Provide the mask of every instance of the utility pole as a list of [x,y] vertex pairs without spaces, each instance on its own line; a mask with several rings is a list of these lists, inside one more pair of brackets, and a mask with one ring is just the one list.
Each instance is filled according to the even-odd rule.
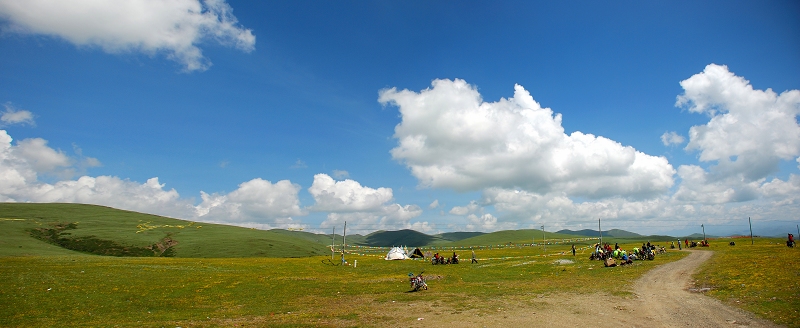
[[541,229],[542,227],[543,238],[544,252],[546,252],[546,242],[544,226],[542,224]]
[[341,262],[343,266],[345,263],[345,258],[344,258],[346,242],[346,220],[344,224],[343,240],[341,256]]
[[335,225],[333,228],[332,235],[332,239],[331,250],[332,252],[331,257],[331,261],[333,260],[335,251]]
[[601,248],[603,244],[602,241],[602,232],[600,223],[601,219],[598,219],[598,229],[600,236],[600,242]]
[[706,235],[704,231],[704,226],[702,223],[701,226],[703,232],[704,240],[703,238],[704,242],[706,239]]
[[748,216],[748,220],[750,228],[751,245],[754,245],[753,237],[752,226],[751,218],[749,217]]

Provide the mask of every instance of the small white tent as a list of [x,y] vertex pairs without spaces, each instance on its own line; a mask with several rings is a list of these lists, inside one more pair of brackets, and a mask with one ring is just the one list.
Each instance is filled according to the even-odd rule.
[[408,255],[406,253],[402,248],[398,247],[393,247],[387,254],[385,258],[385,260],[402,260],[409,259]]

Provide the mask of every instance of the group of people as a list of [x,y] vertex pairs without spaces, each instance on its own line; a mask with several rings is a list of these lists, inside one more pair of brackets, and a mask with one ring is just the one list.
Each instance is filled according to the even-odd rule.
[[448,257],[440,256],[438,252],[433,255],[432,260],[432,264],[458,264],[459,260],[458,261],[458,256],[454,251],[452,257]]
[[[435,265],[438,264],[459,264],[459,257],[454,251],[452,257],[447,257],[441,256],[437,251],[431,258],[431,263]],[[478,263],[474,250],[472,250],[472,263]]]
[[[615,267],[617,261],[619,261],[621,265],[631,264],[635,260],[654,259],[657,249],[661,252],[665,252],[664,247],[658,248],[649,242],[642,244],[642,248],[634,247],[630,252],[621,248],[617,243],[612,247],[609,243],[605,243],[602,245],[598,243],[594,245],[594,251],[590,256],[590,260],[602,260],[607,262],[606,266],[613,266],[607,263],[613,262]],[[608,261],[608,259],[613,259],[616,261]]]
[[[690,247],[709,247],[709,245],[708,241],[704,239],[699,242],[692,241],[688,241],[686,238],[684,242],[687,248]],[[680,245],[680,240],[679,243]]]

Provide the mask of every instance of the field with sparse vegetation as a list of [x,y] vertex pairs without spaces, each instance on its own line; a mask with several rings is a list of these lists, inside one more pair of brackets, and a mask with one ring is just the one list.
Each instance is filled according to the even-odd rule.
[[[349,247],[342,266],[339,253],[332,257],[324,245],[327,236],[308,236],[299,244],[318,245],[281,250],[276,241],[293,246],[296,234],[200,224],[188,226],[188,222],[157,217],[141,220],[141,214],[130,212],[131,218],[109,218],[106,208],[96,207],[82,214],[79,207],[65,219],[54,211],[36,212],[35,206],[21,208],[39,216],[25,215],[18,207],[12,217],[0,203],[0,314],[0,326],[288,326],[404,326],[417,319],[401,311],[385,312],[386,307],[402,308],[420,304],[449,309],[453,313],[465,312],[490,315],[498,310],[495,300],[506,305],[511,300],[523,304],[542,295],[603,293],[620,297],[633,297],[630,283],[657,265],[683,258],[687,253],[670,250],[653,261],[638,261],[627,267],[604,268],[601,262],[588,260],[589,246],[597,240],[577,240],[578,256],[572,257],[569,241],[551,240],[552,244],[532,246],[509,239],[509,232],[496,239],[481,235],[485,244],[427,247],[423,251],[460,254],[461,265],[433,265],[423,260],[383,261],[387,247]],[[797,266],[800,250],[787,248],[780,239],[757,238],[754,245],[737,238],[737,246],[727,246],[729,239],[712,240],[710,250],[716,253],[697,273],[697,288],[710,288],[707,294],[781,324],[794,327],[800,322],[800,271]],[[76,237],[113,242],[102,247],[123,246],[147,250],[139,258],[115,254],[98,255],[91,248],[71,250],[56,242],[60,237],[75,241]],[[423,272],[431,289],[409,293],[408,274]],[[170,257],[154,245],[169,236],[179,241]],[[641,240],[619,239],[621,247],[629,249],[641,245]],[[471,265],[469,246],[474,246],[479,263]],[[271,257],[259,256],[254,247],[264,247]],[[80,230],[81,225],[96,227],[73,235],[62,234]],[[117,227],[89,223],[111,220]],[[298,256],[298,251],[328,255]],[[282,251],[294,258],[280,257]],[[236,247],[226,246],[226,238]]]
[[[638,262],[635,266],[604,269],[599,261],[590,261],[582,254],[574,259],[575,264],[557,264],[558,259],[574,260],[571,255],[540,256],[542,249],[529,247],[478,250],[479,264],[434,265],[422,260],[386,261],[375,255],[346,255],[349,265],[339,265],[339,256],[330,262],[330,256],[282,259],[274,258],[225,258],[203,259],[167,258],[124,258],[86,255],[82,256],[0,257],[0,305],[0,326],[62,326],[66,323],[91,326],[226,325],[235,320],[252,324],[287,325],[375,325],[388,319],[369,308],[377,303],[397,302],[399,307],[420,299],[448,303],[460,309],[490,310],[493,306],[485,300],[501,296],[530,296],[559,292],[605,291],[623,295],[630,292],[625,287],[603,282],[634,279],[655,265],[679,258],[684,254],[671,253],[654,261]],[[407,280],[409,272],[419,273],[424,270],[431,288],[427,291],[411,293]],[[409,318],[390,318],[395,325]]]
[[[752,246],[750,239],[723,239],[713,242],[714,257],[695,275],[697,288],[710,288],[706,295],[714,297],[730,305],[742,308],[780,324],[792,327],[800,327],[800,249],[787,247],[784,239],[770,238],[757,238]],[[729,241],[735,241],[735,246],[728,246]]]

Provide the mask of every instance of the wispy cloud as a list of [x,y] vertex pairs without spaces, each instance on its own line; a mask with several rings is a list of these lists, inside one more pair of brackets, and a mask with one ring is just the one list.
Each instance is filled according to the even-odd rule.
[[0,126],[17,124],[35,126],[33,115],[30,111],[18,109],[14,107],[11,103],[5,103],[4,106],[5,110],[0,117]]
[[296,159],[298,160],[291,166],[289,167],[292,169],[301,169],[306,168],[308,167],[306,163],[300,159]]
[[682,136],[673,131],[668,131],[661,135],[660,139],[665,146],[676,145],[682,144],[685,140],[686,139]]
[[333,177],[340,180],[344,179],[349,178],[349,172],[344,170],[333,170],[332,175],[333,173]]

